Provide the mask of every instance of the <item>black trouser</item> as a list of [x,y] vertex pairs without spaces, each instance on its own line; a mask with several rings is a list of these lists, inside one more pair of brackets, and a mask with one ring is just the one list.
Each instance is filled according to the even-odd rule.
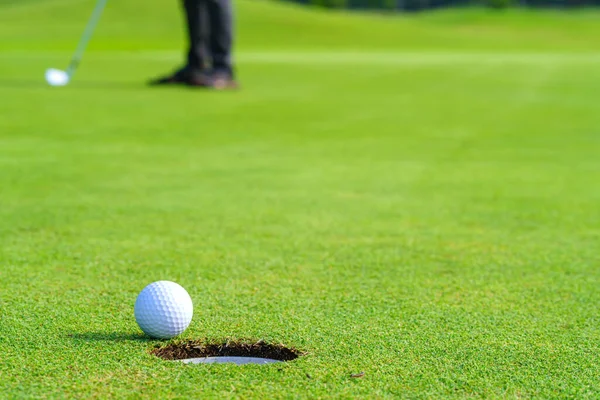
[[182,0],[186,13],[189,38],[188,68],[198,72],[212,66],[213,70],[226,72],[233,75],[231,55],[233,32],[232,7],[231,0]]

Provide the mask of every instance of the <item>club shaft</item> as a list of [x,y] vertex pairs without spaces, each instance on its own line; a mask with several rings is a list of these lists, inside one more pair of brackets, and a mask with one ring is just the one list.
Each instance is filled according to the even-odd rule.
[[90,18],[82,35],[78,45],[69,65],[66,71],[70,78],[73,75],[76,69],[80,62],[84,52],[96,26],[101,16],[107,2],[107,0],[98,0]]

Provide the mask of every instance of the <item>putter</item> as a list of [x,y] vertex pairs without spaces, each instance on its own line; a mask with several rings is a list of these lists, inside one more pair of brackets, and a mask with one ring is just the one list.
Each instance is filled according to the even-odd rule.
[[108,0],[98,0],[73,56],[66,70],[65,71],[52,68],[46,70],[45,77],[48,84],[52,86],[64,86],[68,84],[72,78],[82,58],[84,52]]

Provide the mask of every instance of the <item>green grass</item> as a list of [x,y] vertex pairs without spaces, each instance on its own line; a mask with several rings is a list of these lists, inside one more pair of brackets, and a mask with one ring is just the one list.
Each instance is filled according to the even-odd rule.
[[[72,86],[57,90],[43,85],[45,67],[64,68],[91,11],[92,1],[49,0],[2,4],[0,16],[0,398],[80,398],[358,398],[598,398],[600,394],[600,252],[600,54],[598,12],[557,12],[462,10],[399,17],[334,13],[258,1],[238,1],[240,93],[146,89],[143,80],[177,66],[184,45],[180,12],[174,4],[152,0],[124,0],[110,3]],[[258,338],[303,349],[308,355],[283,366],[185,366],[162,361],[148,353],[158,341],[143,340],[132,314],[136,295],[148,282],[163,279],[175,280],[188,289],[195,303],[195,318],[181,339]],[[364,371],[363,379],[349,376]]]

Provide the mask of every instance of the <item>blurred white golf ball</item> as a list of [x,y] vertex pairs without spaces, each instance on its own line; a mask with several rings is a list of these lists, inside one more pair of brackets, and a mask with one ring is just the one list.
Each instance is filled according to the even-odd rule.
[[69,78],[68,74],[64,71],[59,70],[55,69],[48,69],[45,74],[45,77],[48,84],[52,86],[64,86],[69,82]]
[[155,338],[166,339],[174,337],[185,331],[191,322],[193,315],[193,304],[191,298],[187,292],[183,287],[176,283],[168,281],[157,281],[146,286],[137,297],[134,308],[134,312],[137,323],[144,333],[151,337]]

